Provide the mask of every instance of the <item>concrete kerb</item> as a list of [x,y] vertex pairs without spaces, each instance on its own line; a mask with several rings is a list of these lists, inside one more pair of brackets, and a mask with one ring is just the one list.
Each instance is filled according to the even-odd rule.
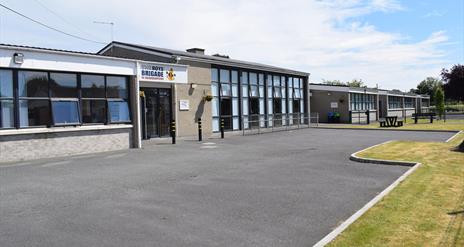
[[[411,174],[421,166],[421,163],[418,163],[406,161],[399,161],[385,160],[366,158],[359,157],[358,154],[362,152],[376,147],[382,145],[393,142],[395,140],[391,140],[367,148],[354,153],[350,155],[350,160],[358,162],[367,163],[379,164],[386,165],[392,165],[407,166],[412,168],[410,169],[396,180],[389,186],[376,196],[359,210],[318,242],[313,247],[320,247],[324,246],[328,244],[332,241],[365,213],[382,199],[403,181]],[[463,131],[452,131],[457,133],[444,142],[448,143]]]
[[425,130],[417,129],[419,130],[407,129],[397,129],[387,128],[383,129],[377,128],[362,128],[342,127],[331,127],[319,126],[315,126],[310,128],[329,129],[348,130],[361,130],[370,131],[368,130],[377,131],[399,131],[426,132],[430,132],[449,133],[458,133],[461,131],[453,130]]

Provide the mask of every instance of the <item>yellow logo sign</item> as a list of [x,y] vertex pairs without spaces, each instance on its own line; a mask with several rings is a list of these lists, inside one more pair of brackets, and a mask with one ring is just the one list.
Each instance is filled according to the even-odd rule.
[[169,71],[165,72],[167,73],[167,79],[170,81],[174,81],[175,79],[176,74],[174,72],[173,68],[170,68]]

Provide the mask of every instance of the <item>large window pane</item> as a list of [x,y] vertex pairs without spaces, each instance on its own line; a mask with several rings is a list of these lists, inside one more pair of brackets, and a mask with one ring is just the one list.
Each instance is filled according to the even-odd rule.
[[105,81],[104,76],[94,75],[81,75],[81,79],[82,95],[83,98],[104,98],[105,96]]
[[256,73],[250,73],[249,76],[249,80],[251,85],[256,85],[258,84],[258,80],[257,75]]
[[241,75],[241,83],[244,84],[248,84],[248,73],[246,72],[242,72]]
[[222,82],[226,82],[226,83],[230,82],[230,74],[229,72],[231,71],[222,69],[220,71],[220,81]]
[[249,111],[248,110],[249,107],[248,102],[248,98],[243,98],[242,103],[242,115],[248,115]]
[[18,73],[18,77],[19,97],[48,97],[48,84],[49,86],[48,79],[48,74],[45,72],[20,71],[19,71]]
[[264,74],[259,74],[258,78],[258,82],[260,86],[264,86]]
[[273,76],[273,82],[274,86],[280,87],[280,77],[277,76]]
[[233,98],[232,101],[233,101],[232,104],[232,115],[234,116],[238,116],[239,114],[239,109],[238,98]]
[[109,119],[111,123],[126,122],[130,122],[130,117],[128,103],[125,101],[108,101],[109,113]]
[[218,97],[213,97],[212,104],[212,116],[214,117],[218,117],[219,115],[219,101]]
[[231,94],[231,88],[229,84],[221,84],[221,96],[230,96]]
[[231,72],[232,76],[231,79],[232,83],[238,83],[238,73],[237,71],[233,71]]
[[120,98],[127,99],[128,97],[128,91],[127,78],[125,77],[108,76],[107,79],[107,97],[112,98]]
[[51,93],[52,97],[67,97],[76,98],[78,97],[77,84],[77,75],[75,74],[59,73],[51,73],[50,76],[50,85]]
[[14,105],[13,100],[0,100],[0,128],[10,128],[14,127]]
[[251,97],[259,97],[259,95],[258,86],[251,86]]
[[218,89],[219,91],[218,87],[218,84],[216,83],[212,83],[211,86],[212,96],[218,96]]
[[238,84],[232,84],[232,96],[234,97],[238,97]]
[[105,123],[106,121],[106,100],[82,100],[82,119],[83,123]]
[[0,70],[0,97],[13,97],[13,84],[12,71],[8,70]]
[[248,86],[242,86],[242,97],[248,97],[249,96],[248,93]]
[[219,131],[219,118],[214,117],[212,122],[212,126],[213,132],[215,132]]
[[53,117],[54,125],[60,125],[79,124],[80,122],[79,118],[78,101],[52,101],[52,105]]
[[219,81],[218,80],[218,70],[214,68],[212,68],[211,71],[211,80],[215,82]]
[[20,100],[19,104],[20,108],[20,127],[43,126],[49,126],[51,121],[50,116],[50,111],[49,100]]

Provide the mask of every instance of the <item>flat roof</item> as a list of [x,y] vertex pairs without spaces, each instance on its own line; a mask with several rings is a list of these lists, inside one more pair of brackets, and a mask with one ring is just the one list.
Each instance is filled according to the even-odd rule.
[[220,65],[243,68],[266,71],[284,74],[291,74],[295,75],[308,77],[310,73],[303,72],[264,64],[233,59],[217,56],[200,54],[191,52],[170,49],[151,46],[128,43],[116,41],[113,41],[107,45],[98,52],[96,53],[101,54],[106,51],[112,47],[121,47],[129,49],[135,49],[158,53],[160,55],[166,57],[178,56],[188,61],[192,61],[203,62],[212,64],[216,65]]
[[353,91],[359,92],[363,91],[365,89],[370,93],[381,93],[389,95],[400,96],[419,97],[424,98],[428,98],[431,96],[411,93],[409,92],[404,92],[397,90],[391,90],[375,88],[363,87],[351,87],[347,85],[334,85],[319,83],[310,83],[310,91],[311,89],[318,90],[325,90],[336,89],[333,91],[339,91],[348,92]]

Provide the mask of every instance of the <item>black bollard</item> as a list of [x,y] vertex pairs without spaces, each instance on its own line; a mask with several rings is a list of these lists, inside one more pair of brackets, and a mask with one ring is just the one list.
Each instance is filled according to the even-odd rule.
[[171,132],[172,144],[176,144],[176,132],[175,134],[176,130],[175,122],[173,119],[171,122],[171,129],[170,127]]
[[224,119],[221,119],[221,124],[220,128],[221,134],[221,139],[224,139]]
[[202,125],[201,118],[198,118],[198,139],[201,143],[202,139]]

